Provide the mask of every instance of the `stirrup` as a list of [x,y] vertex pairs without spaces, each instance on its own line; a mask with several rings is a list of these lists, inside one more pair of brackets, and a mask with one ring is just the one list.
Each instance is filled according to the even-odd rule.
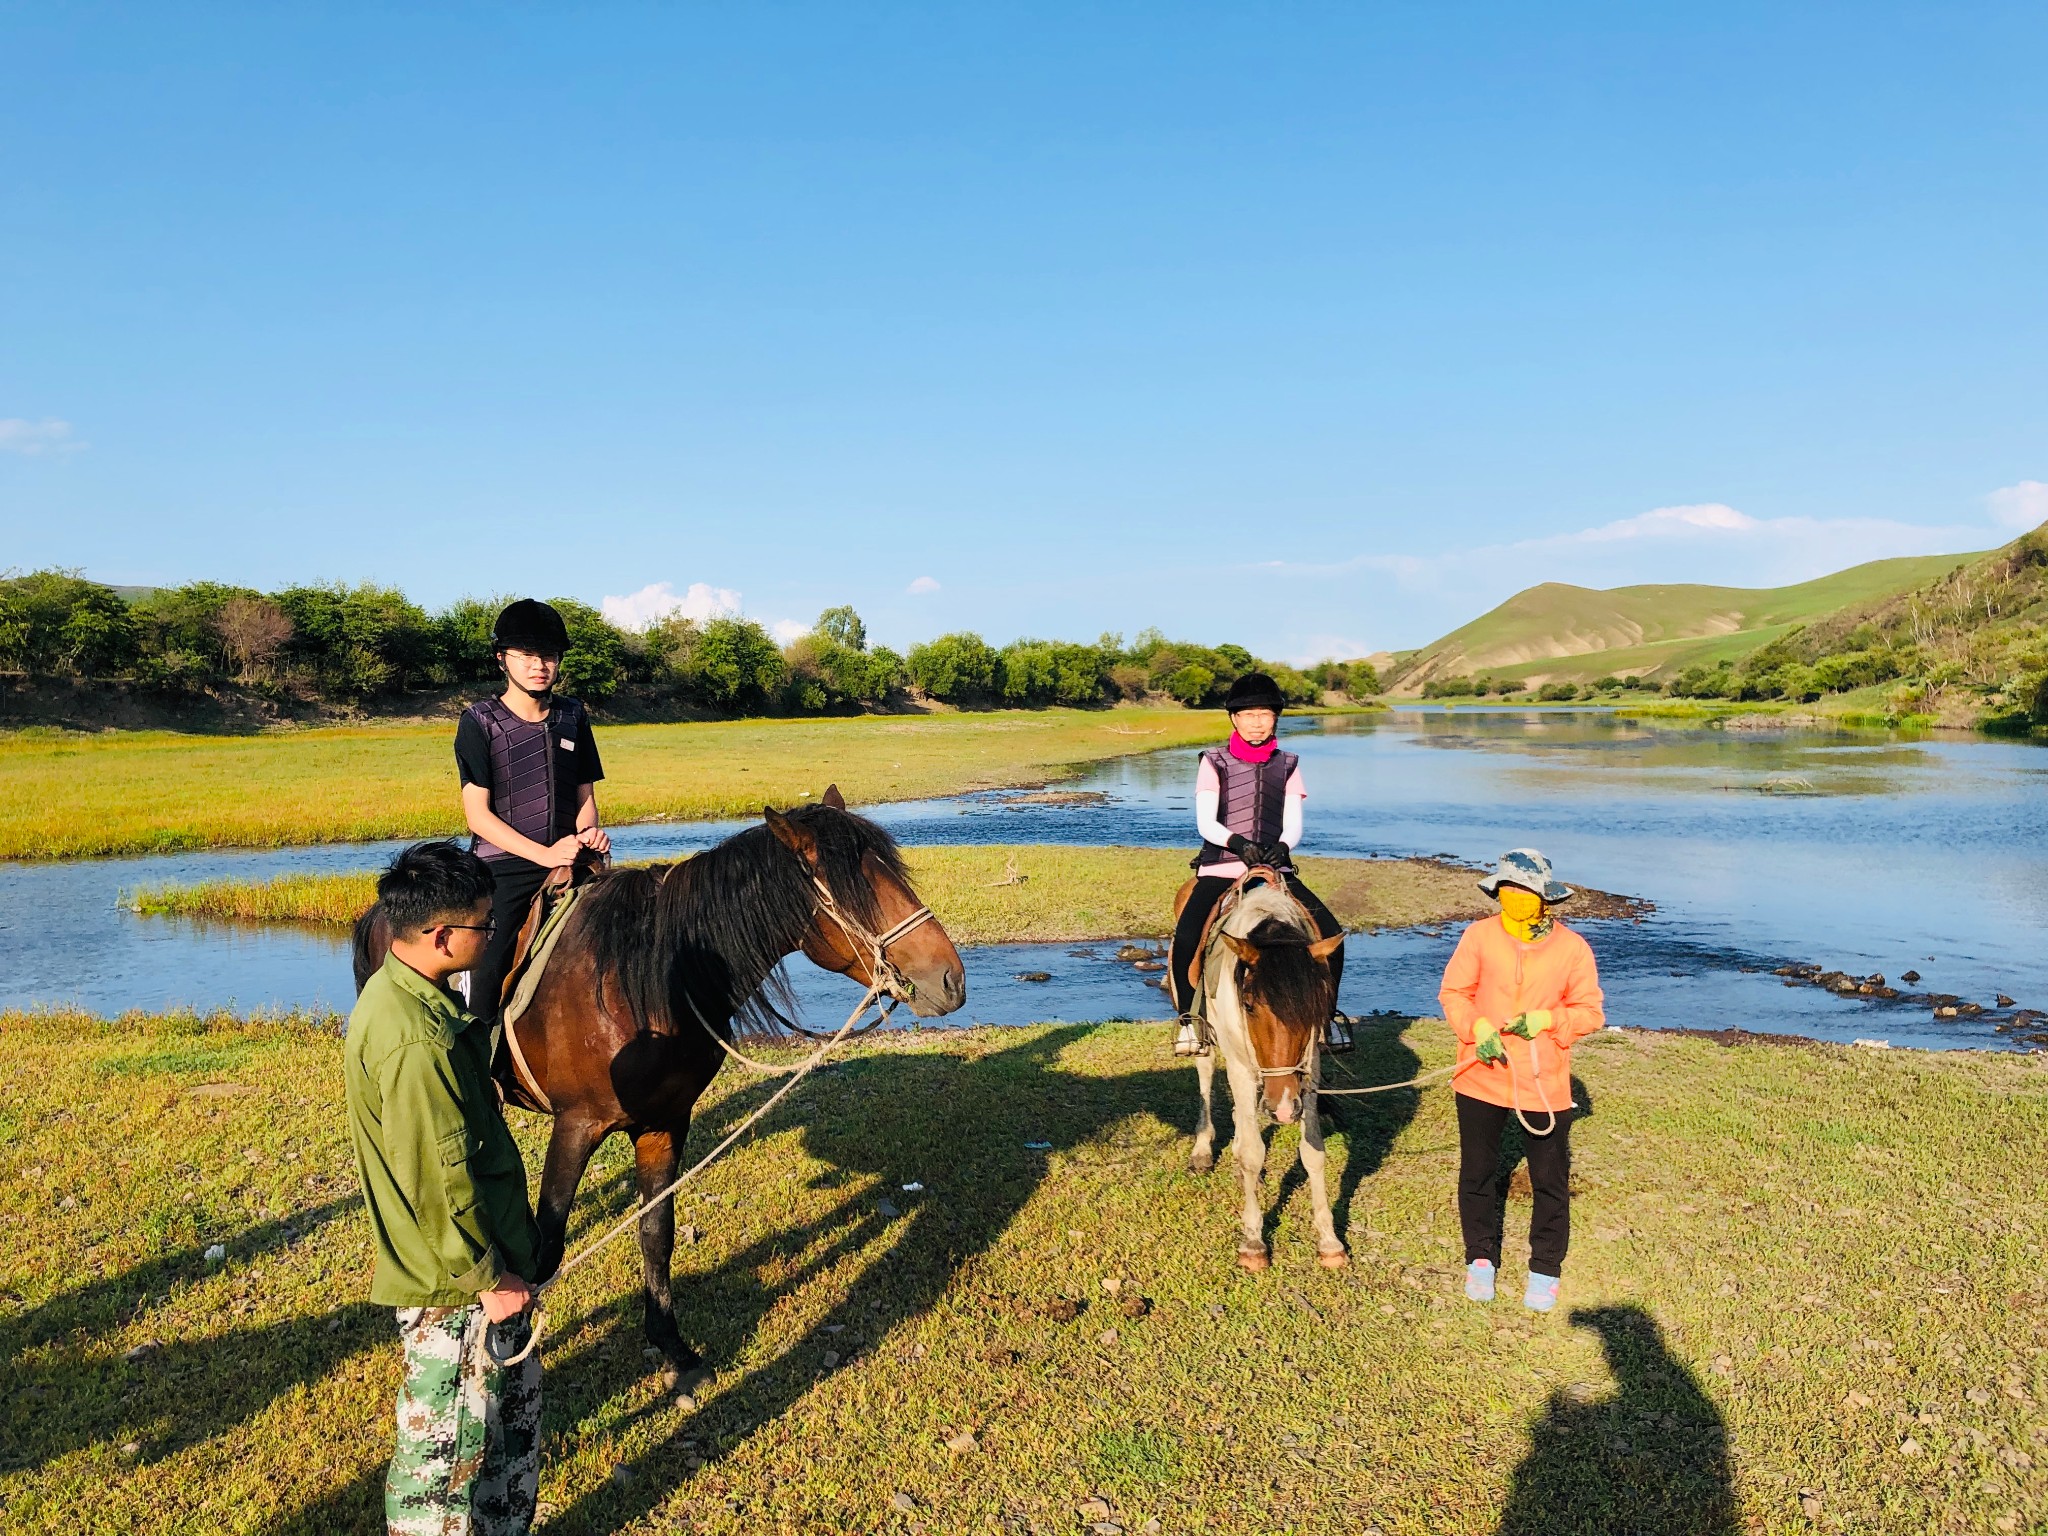
[[1333,1013],[1326,1026],[1323,1049],[1331,1054],[1343,1054],[1352,1051],[1354,1046],[1350,1030],[1353,1021],[1339,1009]]
[[1173,1054],[1179,1057],[1197,1057],[1209,1054],[1211,1047],[1203,1038],[1193,1018],[1182,1016],[1173,1047]]

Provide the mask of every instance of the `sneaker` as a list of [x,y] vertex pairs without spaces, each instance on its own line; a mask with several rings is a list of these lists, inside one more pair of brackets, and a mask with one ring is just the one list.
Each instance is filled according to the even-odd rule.
[[1341,1054],[1349,1052],[1354,1048],[1350,1030],[1352,1020],[1340,1011],[1333,1014],[1327,1026],[1324,1041],[1324,1049],[1332,1054]]
[[1530,1310],[1541,1313],[1548,1313],[1557,1305],[1561,1283],[1560,1277],[1542,1275],[1532,1271],[1529,1275],[1523,1304]]
[[1477,1302],[1492,1302],[1495,1298],[1496,1269],[1490,1260],[1480,1259],[1469,1262],[1466,1268],[1465,1293],[1468,1299]]
[[1209,1054],[1209,1046],[1203,1042],[1192,1020],[1182,1019],[1174,1042],[1173,1051],[1176,1056],[1193,1057]]

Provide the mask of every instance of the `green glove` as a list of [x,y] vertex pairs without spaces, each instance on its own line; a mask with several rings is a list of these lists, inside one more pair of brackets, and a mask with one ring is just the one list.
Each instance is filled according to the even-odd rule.
[[1481,1062],[1494,1063],[1505,1062],[1507,1058],[1500,1036],[1500,1031],[1489,1021],[1482,1018],[1475,1022],[1474,1030],[1477,1057]]
[[1553,1024],[1551,1010],[1531,1010],[1519,1015],[1505,1026],[1506,1031],[1531,1041],[1539,1034],[1551,1029]]

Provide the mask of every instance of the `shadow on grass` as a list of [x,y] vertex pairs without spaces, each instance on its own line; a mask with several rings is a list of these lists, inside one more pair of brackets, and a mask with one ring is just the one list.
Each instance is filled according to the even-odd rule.
[[[904,1211],[901,1220],[882,1216],[872,1193],[850,1195],[811,1223],[769,1234],[706,1276],[683,1278],[677,1289],[678,1318],[715,1364],[743,1354],[775,1302],[852,1256],[875,1254],[841,1299],[806,1335],[750,1367],[626,1468],[628,1480],[599,1486],[554,1515],[550,1530],[606,1534],[654,1513],[692,1477],[683,1460],[686,1439],[706,1465],[787,1414],[827,1375],[826,1350],[850,1360],[878,1349],[892,1332],[936,1306],[962,1267],[997,1244],[1045,1178],[1047,1153],[1024,1150],[1025,1139],[1051,1142],[1054,1154],[1084,1146],[1131,1116],[1148,1116],[1191,1138],[1197,1099],[1192,1074],[1164,1063],[1158,1068],[1099,1078],[1062,1070],[1058,1058],[1093,1027],[1070,1025],[976,1056],[887,1056],[852,1060],[833,1075],[834,1090],[808,1109],[803,1135],[810,1154],[837,1171],[822,1180],[829,1187],[848,1175],[873,1177]],[[644,1376],[636,1332],[550,1363],[553,1400],[572,1423],[612,1401]],[[1413,1112],[1412,1095],[1399,1095],[1339,1133],[1348,1135],[1346,1191],[1376,1166]],[[1390,1036],[1357,1053],[1367,1081],[1414,1075],[1412,1052]],[[1226,1265],[1234,1228],[1229,1201],[1219,1199],[1217,1263]],[[743,1111],[752,1089],[721,1104],[721,1120]],[[655,1399],[634,1418],[674,1412],[667,1399]],[[609,1309],[620,1329],[630,1328],[633,1310]],[[915,1196],[894,1192],[913,1178],[928,1186]],[[990,1362],[990,1372],[1030,1367]]]
[[1532,1429],[1532,1448],[1515,1471],[1498,1536],[1734,1536],[1737,1526],[1724,1423],[1691,1372],[1668,1353],[1656,1321],[1639,1307],[1619,1306],[1573,1311],[1570,1322],[1598,1334],[1619,1390],[1612,1398],[1582,1403],[1568,1393],[1553,1393],[1545,1417]]
[[[1167,1065],[1162,1034],[1160,1066],[1101,1077],[1062,1068],[1059,1057],[1094,1028],[1069,1025],[993,1049],[851,1058],[830,1071],[817,1094],[789,1108],[832,1204],[815,1219],[768,1233],[703,1273],[689,1273],[691,1248],[678,1250],[677,1321],[725,1376],[701,1411],[685,1414],[651,1384],[641,1349],[638,1286],[582,1315],[549,1350],[543,1403],[548,1443],[602,1419],[608,1439],[656,1420],[656,1444],[551,1517],[552,1531],[610,1533],[661,1508],[706,1467],[790,1413],[828,1375],[827,1350],[851,1363],[938,1304],[964,1265],[996,1245],[1045,1180],[1048,1153],[1024,1148],[1025,1140],[1050,1142],[1054,1155],[1090,1145],[1131,1117],[1149,1117],[1191,1138],[1197,1098],[1192,1071]],[[145,1462],[236,1430],[298,1386],[321,1379],[355,1356],[395,1346],[389,1310],[363,1304],[202,1340],[170,1341],[140,1362],[86,1358],[89,1336],[121,1326],[140,1296],[162,1297],[212,1269],[192,1250],[68,1292],[0,1329],[13,1380],[5,1422],[16,1451],[6,1470],[36,1467],[83,1447],[139,1442]],[[319,1449],[308,1447],[307,1500],[270,1527],[293,1535],[381,1529],[382,1463],[316,1492]],[[1332,1118],[1332,1132],[1346,1140],[1344,1203],[1415,1113],[1413,1090],[1354,1101]],[[761,1324],[779,1302],[849,1260],[862,1267],[835,1306],[802,1336],[734,1372],[730,1364],[758,1351]],[[288,1263],[290,1244],[358,1206],[354,1196],[251,1229],[229,1243],[232,1263]],[[1365,1083],[1414,1076],[1415,1055],[1391,1032],[1362,1041],[1352,1068]],[[709,1146],[776,1086],[752,1082],[708,1109],[693,1128],[692,1147]],[[630,1197],[614,1179],[585,1189],[577,1219],[583,1236],[625,1210]],[[338,1437],[388,1436],[388,1403],[377,1403],[364,1421],[333,1426]],[[1235,1228],[1230,1200],[1218,1196],[1215,1262],[1226,1266]],[[22,1352],[55,1345],[25,1371]],[[1291,1199],[1296,1185],[1284,1180],[1275,1207]],[[897,1186],[915,1179],[928,1188],[908,1195]],[[883,1190],[902,1215],[883,1214]],[[991,1361],[990,1372],[1031,1367]]]
[[[1381,1168],[1399,1135],[1411,1123],[1420,1106],[1422,1089],[1410,1088],[1364,1095],[1318,1098],[1326,1131],[1345,1138],[1345,1158],[1337,1186],[1331,1193],[1333,1221],[1340,1236],[1349,1229],[1351,1204],[1363,1179]],[[1402,1037],[1414,1019],[1385,1016],[1354,1026],[1354,1051],[1330,1061],[1343,1064],[1334,1070],[1326,1066],[1322,1077],[1326,1086],[1344,1089],[1403,1082],[1421,1074],[1422,1061]],[[1267,1216],[1265,1236],[1270,1246],[1280,1214],[1307,1182],[1297,1154],[1289,1163]],[[1229,1088],[1218,1073],[1226,1097]]]

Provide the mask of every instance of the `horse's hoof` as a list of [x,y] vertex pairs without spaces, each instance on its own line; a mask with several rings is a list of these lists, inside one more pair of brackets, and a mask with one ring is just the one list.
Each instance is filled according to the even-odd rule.
[[1207,1174],[1213,1170],[1215,1163],[1214,1154],[1192,1154],[1188,1162],[1188,1170],[1195,1174]]
[[675,1373],[672,1368],[670,1374],[675,1377],[672,1386],[678,1398],[701,1399],[707,1392],[713,1381],[713,1374],[707,1367],[699,1366],[685,1372]]
[[1348,1253],[1341,1248],[1331,1252],[1319,1253],[1318,1260],[1321,1267],[1334,1270],[1345,1267],[1348,1263]]
[[1245,1251],[1241,1250],[1236,1257],[1241,1267],[1250,1272],[1263,1272],[1269,1267],[1270,1261],[1268,1254],[1264,1251]]

